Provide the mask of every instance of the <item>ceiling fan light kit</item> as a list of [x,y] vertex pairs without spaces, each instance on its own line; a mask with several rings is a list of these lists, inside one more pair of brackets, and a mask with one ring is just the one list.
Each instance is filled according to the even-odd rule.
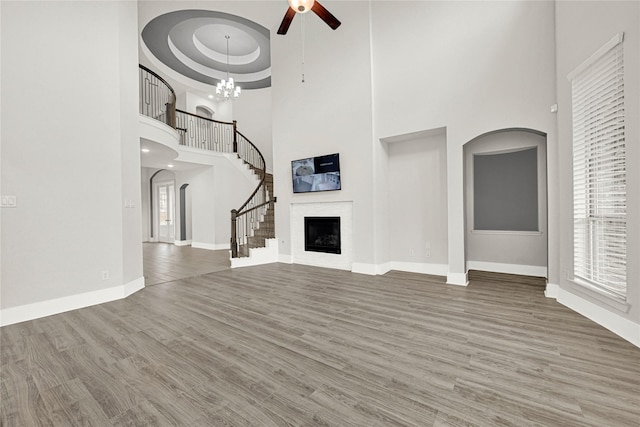
[[299,13],[305,13],[312,9],[313,6],[315,2],[315,0],[288,0],[290,7],[295,11]]
[[278,30],[277,33],[281,35],[286,34],[296,13],[305,13],[311,10],[330,27],[334,30],[338,28],[341,24],[341,22],[317,1],[313,0],[287,0],[290,6],[287,10]]

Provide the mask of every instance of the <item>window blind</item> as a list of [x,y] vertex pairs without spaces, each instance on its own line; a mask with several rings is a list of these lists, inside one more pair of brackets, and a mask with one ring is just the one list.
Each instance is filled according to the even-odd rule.
[[574,275],[576,282],[597,288],[614,297],[626,299],[626,154],[625,145],[623,45],[621,35],[613,39],[570,75],[572,94],[573,122],[573,209],[574,231]]

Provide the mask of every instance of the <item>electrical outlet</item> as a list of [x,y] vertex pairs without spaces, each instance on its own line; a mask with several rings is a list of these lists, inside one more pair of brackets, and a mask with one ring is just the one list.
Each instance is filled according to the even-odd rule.
[[425,245],[425,254],[426,258],[429,258],[431,255],[431,247],[430,242],[427,242]]
[[103,271],[102,272],[102,280],[108,280],[109,278],[109,271],[107,270]]
[[410,249],[409,250],[409,256],[412,257],[414,256],[414,249],[412,248]]

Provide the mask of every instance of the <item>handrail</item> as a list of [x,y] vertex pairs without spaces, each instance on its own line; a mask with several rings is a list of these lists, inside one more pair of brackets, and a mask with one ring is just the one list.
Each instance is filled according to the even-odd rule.
[[[237,133],[249,143],[254,150],[259,154],[262,166],[262,170],[260,172],[261,179],[259,184],[253,192],[241,207],[237,210],[239,215],[243,214],[242,211],[256,194],[264,182],[266,177],[266,163],[262,154],[254,144],[247,138],[243,134],[238,131]],[[257,166],[251,163],[244,159],[243,159],[253,166],[257,168]]]
[[260,208],[268,205],[273,202],[275,202],[275,197],[274,200],[269,200],[262,203],[246,210],[243,212],[242,213],[242,214],[250,212],[256,210]]
[[234,123],[233,121],[229,122],[217,120],[197,115],[197,114],[187,112],[176,108],[176,112],[180,112],[180,113],[195,117],[208,121],[222,124],[233,125]]

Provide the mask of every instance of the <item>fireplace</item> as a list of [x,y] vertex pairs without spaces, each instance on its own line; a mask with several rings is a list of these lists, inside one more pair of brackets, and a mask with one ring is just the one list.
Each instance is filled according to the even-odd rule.
[[340,219],[340,217],[304,217],[305,233],[305,251],[330,253],[335,254],[341,254]]

